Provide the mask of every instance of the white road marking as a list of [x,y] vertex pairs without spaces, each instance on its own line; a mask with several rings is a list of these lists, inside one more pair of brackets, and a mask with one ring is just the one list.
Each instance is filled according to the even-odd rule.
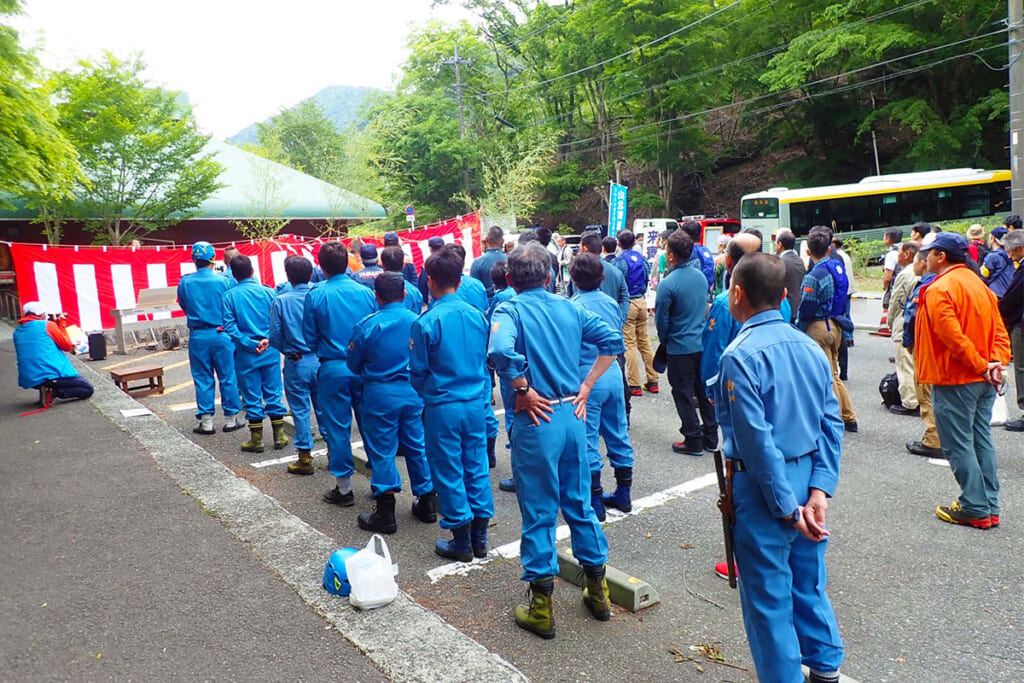
[[951,467],[949,461],[945,459],[933,458],[928,458],[927,460],[929,464],[947,467],[947,468]]
[[[190,411],[196,410],[197,406],[195,402],[185,402],[183,403],[179,403],[168,406],[168,410],[173,412]],[[221,400],[216,398],[215,405],[221,405]]]
[[[614,510],[607,510],[607,520],[601,526],[606,526],[631,516],[637,515],[644,510],[662,506],[670,502],[702,489],[717,485],[717,477],[715,473],[709,473],[660,492],[657,492],[633,501],[633,509],[629,514]],[[463,576],[474,570],[482,568],[495,559],[514,559],[520,555],[520,542],[517,541],[492,549],[486,558],[475,559],[470,563],[455,562],[443,565],[427,571],[428,576],[433,584],[448,576]],[[556,530],[556,542],[569,538],[570,532],[567,525],[560,525]]]
[[[279,458],[256,462],[251,464],[253,468],[262,468],[274,465],[289,463],[297,461],[298,457],[296,453],[292,455]],[[325,449],[319,449],[311,452],[311,456],[316,457],[326,455],[328,449],[324,448]]]

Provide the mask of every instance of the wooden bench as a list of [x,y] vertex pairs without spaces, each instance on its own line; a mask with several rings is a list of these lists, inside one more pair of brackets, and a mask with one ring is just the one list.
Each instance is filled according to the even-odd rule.
[[[158,365],[144,365],[109,371],[116,386],[131,395],[142,397],[158,394],[163,394],[164,390],[163,379],[163,367]],[[128,383],[140,380],[147,380],[147,384],[133,387]]]

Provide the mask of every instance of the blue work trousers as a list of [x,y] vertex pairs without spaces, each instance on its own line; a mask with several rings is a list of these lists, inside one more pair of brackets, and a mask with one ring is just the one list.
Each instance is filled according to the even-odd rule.
[[348,369],[347,362],[341,359],[322,360],[318,373],[317,390],[321,410],[326,430],[329,454],[329,472],[336,477],[350,477],[354,470],[351,440],[352,416],[360,402],[362,386],[361,378],[355,375]]
[[[760,683],[804,683],[801,663],[820,673],[838,672],[843,659],[843,648],[831,603],[826,594],[826,576],[825,553],[828,541],[814,542],[807,539],[785,522],[772,516],[756,481],[746,471],[734,474],[733,495],[736,523],[734,527],[735,558],[739,571],[739,589],[745,628]],[[813,460],[809,455],[785,462],[786,476],[801,505],[807,502]]]
[[190,329],[188,350],[190,367],[195,389],[197,408],[196,417],[215,414],[215,376],[219,382],[223,414],[228,415],[236,414],[241,411],[236,375],[234,357],[234,343],[228,335],[212,328],[207,329]]
[[235,367],[242,403],[248,422],[261,422],[268,414],[273,420],[282,418],[289,412],[283,403],[282,388],[281,355],[276,349],[270,348],[259,354],[235,348]]
[[559,574],[555,543],[559,507],[570,530],[572,551],[580,564],[586,567],[604,565],[607,559],[607,541],[591,505],[590,492],[590,475],[587,461],[586,432],[584,422],[575,416],[572,404],[568,401],[552,405],[551,421],[534,425],[528,414],[520,413],[514,417],[511,435],[511,459],[522,523],[521,554],[523,567],[522,580],[530,581]]
[[493,389],[485,393],[484,402],[485,426],[485,435],[487,439],[496,439],[499,431],[497,418],[492,403],[492,397]]
[[614,363],[594,384],[587,401],[586,433],[587,437],[587,453],[591,475],[601,473],[602,461],[600,451],[600,438],[604,438],[608,460],[613,468],[632,468],[634,463],[634,454],[628,434],[625,407],[625,400],[622,390],[622,372],[618,365]]
[[364,444],[373,444],[367,451],[371,466],[371,489],[374,496],[400,491],[402,482],[396,463],[396,455],[401,444],[413,494],[420,496],[434,489],[424,450],[423,402],[407,380],[391,382],[367,382],[363,384],[362,397],[365,405],[374,407],[363,414],[361,428]]
[[75,376],[63,377],[47,380],[40,387],[44,386],[53,389],[55,399],[61,399],[80,400],[90,398],[94,392],[94,387],[86,380],[80,376]]
[[991,434],[990,424],[996,393],[994,387],[984,381],[962,385],[933,385],[931,393],[932,407],[940,442],[946,453],[955,478],[961,488],[960,505],[967,514],[980,517],[1000,514],[996,453]]
[[326,435],[316,389],[319,361],[314,355],[304,355],[298,360],[285,359],[283,369],[284,391],[295,426],[294,441],[295,449],[312,450],[313,439],[310,415],[312,410],[316,415],[318,426],[322,436]]
[[439,526],[449,529],[458,528],[470,523],[475,518],[493,518],[494,506],[490,480],[484,426],[481,420],[481,405],[479,401],[460,401],[436,405],[426,405],[424,410],[425,446],[433,482],[438,496],[439,509],[443,517]]

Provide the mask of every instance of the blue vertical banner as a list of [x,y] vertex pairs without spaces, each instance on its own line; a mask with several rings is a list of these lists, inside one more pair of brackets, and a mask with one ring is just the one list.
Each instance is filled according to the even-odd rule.
[[627,202],[627,187],[610,181],[608,225],[608,235],[615,237],[619,231],[626,229]]

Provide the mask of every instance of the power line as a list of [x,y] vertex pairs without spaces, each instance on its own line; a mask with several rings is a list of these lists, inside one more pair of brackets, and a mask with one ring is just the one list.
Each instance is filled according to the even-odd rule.
[[645,48],[655,45],[696,26],[739,4],[743,0],[734,0],[733,2],[708,14],[695,21],[620,54],[560,76],[554,77],[531,84],[520,86],[503,91],[498,91],[484,94],[486,97],[507,95],[508,93],[535,88],[578,75],[634,54]]

